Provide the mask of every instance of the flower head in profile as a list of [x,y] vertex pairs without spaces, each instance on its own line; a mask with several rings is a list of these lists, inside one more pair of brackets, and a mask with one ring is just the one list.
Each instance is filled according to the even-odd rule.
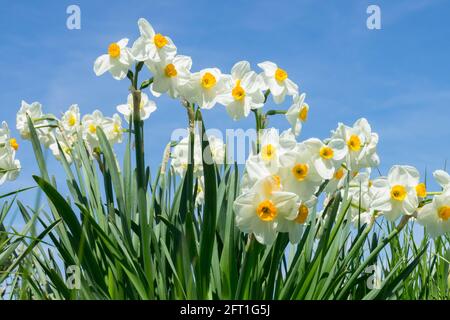
[[3,154],[0,150],[0,185],[1,185],[7,181],[12,181],[16,179],[20,173],[21,165],[19,160],[15,159],[15,154],[7,152],[3,152]]
[[174,44],[170,38],[160,33],[156,33],[150,23],[144,18],[140,18],[138,21],[138,25],[140,32],[140,36],[133,44],[131,50],[132,54],[137,61],[144,61],[151,60],[156,62],[162,60],[175,56],[176,52],[176,48]]
[[231,86],[230,75],[223,75],[218,68],[207,68],[195,73],[192,73],[190,78],[182,90],[184,98],[190,102],[198,105],[203,109],[212,109],[218,101],[219,96],[227,92]]
[[128,43],[128,39],[124,38],[116,42],[110,43],[107,49],[107,53],[100,56],[96,60],[94,64],[94,71],[97,76],[101,75],[108,71],[109,71],[115,80],[121,80],[125,78],[130,67],[134,61],[129,49],[126,47]]
[[56,118],[50,114],[44,115],[42,111],[42,105],[38,102],[34,102],[30,104],[22,100],[21,107],[16,116],[16,128],[19,132],[22,138],[27,140],[31,138],[31,135],[28,124],[27,116],[29,116],[31,120],[34,125],[39,141],[44,144],[45,147],[49,147],[54,141],[54,137],[51,131],[49,120],[51,118]]
[[[147,94],[141,92],[141,100],[139,108],[140,118],[141,120],[145,120],[149,118],[151,114],[157,109],[156,103],[148,98]],[[127,122],[131,121],[133,113],[133,95],[129,94],[127,98],[127,103],[117,106],[117,111],[122,114]]]
[[274,242],[277,234],[277,227],[280,221],[284,219],[291,220],[295,219],[297,215],[296,207],[297,197],[294,193],[280,191],[278,181],[271,177],[260,179],[248,192],[243,194],[236,199],[234,203],[234,210],[236,214],[236,225],[242,232],[249,233],[253,233],[257,241],[263,244],[270,245]]
[[151,91],[155,96],[159,96],[160,94],[167,93],[170,97],[175,98],[179,97],[181,88],[190,80],[190,70],[192,66],[192,59],[187,56],[178,55],[174,57],[167,57],[158,61],[149,60],[146,64],[153,75],[153,82],[150,86]]
[[19,144],[16,139],[11,136],[10,130],[8,125],[4,120],[0,128],[0,155],[6,153],[13,154],[14,156],[15,152],[19,149]]
[[300,95],[294,95],[293,99],[293,103],[286,113],[286,117],[291,126],[293,131],[295,135],[299,135],[301,131],[303,125],[307,120],[309,109],[309,105],[304,102],[306,96],[304,93]]
[[254,109],[261,108],[264,103],[264,97],[262,90],[264,87],[264,83],[261,76],[252,71],[250,67],[250,63],[247,61],[240,61],[234,65],[231,71],[231,84],[228,91],[218,97],[218,101],[225,106],[228,113],[233,120],[237,120],[243,117],[247,117],[251,110]]
[[274,102],[277,104],[281,104],[285,99],[286,95],[292,96],[297,95],[299,90],[297,85],[290,79],[289,80],[287,71],[279,67],[273,62],[266,61],[258,64],[258,65],[263,71],[262,75],[265,83],[265,87],[269,89],[273,97]]
[[311,138],[303,142],[311,154],[313,164],[316,171],[322,178],[327,180],[332,179],[337,170],[339,169],[348,151],[347,145],[345,143],[342,139],[331,139],[326,145],[320,140],[316,138]]
[[381,211],[388,220],[393,221],[403,214],[406,215],[411,215],[418,209],[418,199],[416,187],[419,183],[419,173],[415,167],[395,165],[390,170],[387,177],[381,177],[374,180],[372,184],[372,188],[374,192],[372,207],[375,210]]

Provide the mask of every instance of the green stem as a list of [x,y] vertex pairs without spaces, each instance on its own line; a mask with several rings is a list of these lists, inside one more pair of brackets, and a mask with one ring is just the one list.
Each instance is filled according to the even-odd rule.
[[285,110],[270,110],[266,112],[266,116],[277,115],[281,114],[282,115],[287,113],[287,111]]

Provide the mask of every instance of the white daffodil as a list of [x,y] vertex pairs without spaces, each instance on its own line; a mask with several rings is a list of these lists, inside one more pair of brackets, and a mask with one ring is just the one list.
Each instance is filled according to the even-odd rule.
[[236,199],[234,203],[235,218],[237,227],[243,232],[248,233],[253,233],[257,241],[263,244],[270,245],[274,242],[277,234],[277,228],[279,221],[283,219],[292,220],[297,216],[296,206],[297,196],[293,193],[279,191],[276,180],[275,182],[270,178],[261,179],[249,192],[243,194]]
[[312,138],[305,141],[304,142],[309,151],[311,155],[314,167],[319,175],[324,179],[331,179],[337,170],[340,166],[348,151],[346,143],[341,139],[331,139],[326,145],[320,140],[316,138]]
[[0,155],[4,155],[2,154],[7,153],[14,155],[17,150],[18,150],[19,146],[19,145],[16,139],[11,137],[10,130],[8,125],[4,120],[1,127],[0,128]]
[[114,114],[111,118],[105,118],[105,121],[103,122],[102,129],[103,129],[108,140],[111,144],[121,143],[122,142],[123,134],[122,122],[121,118],[118,114]]
[[195,205],[198,207],[203,205],[205,200],[204,185],[204,177],[202,176],[197,179],[197,190],[196,194]]
[[[149,118],[149,117],[157,108],[155,102],[149,99],[145,93],[141,93],[141,100],[139,108],[140,116],[141,120],[145,120]],[[123,115],[125,119],[128,123],[131,121],[133,113],[133,97],[130,93],[127,98],[127,104],[124,104],[117,106],[117,111]]]
[[349,127],[339,122],[338,128],[332,133],[332,138],[342,139],[347,143],[348,149],[348,153],[346,159],[346,163],[348,168],[353,171],[359,171],[361,168],[374,167],[379,165],[379,158],[376,152],[376,148],[378,141],[378,135],[371,132],[371,128],[366,119],[362,118],[354,123],[353,127]]
[[[62,160],[62,152],[65,158],[70,165],[73,160],[73,147],[75,143],[77,136],[76,134],[67,135],[60,132],[56,130],[55,136],[56,138],[54,143],[49,146],[49,148],[52,153],[57,160],[60,161]],[[59,145],[61,147],[58,147],[58,143]]]
[[419,172],[413,167],[396,165],[391,168],[387,177],[381,177],[374,180],[372,186],[374,193],[374,197],[372,203],[372,209],[381,211],[390,221],[393,221],[403,214],[407,215],[411,215],[418,209],[418,200],[416,187],[419,183]]
[[263,78],[265,83],[265,87],[269,89],[273,97],[274,102],[277,104],[281,104],[284,100],[286,95],[291,95],[289,96],[297,95],[299,90],[297,85],[293,81],[288,78],[288,74],[285,70],[280,68],[273,62],[266,61],[258,64],[258,65],[263,71]]
[[[347,194],[348,198],[351,202],[350,206],[348,210],[352,223],[356,226],[365,224],[370,223],[374,212],[372,208],[373,193],[372,190],[372,183],[370,179],[370,170],[363,172],[359,173],[350,181]],[[344,194],[344,190],[342,193]]]
[[180,94],[180,89],[190,80],[190,71],[192,64],[192,60],[189,56],[176,55],[178,56],[165,58],[156,62],[149,60],[146,64],[152,73],[153,75],[153,82],[150,86],[151,92],[156,96],[167,92],[170,97],[177,98]]
[[43,143],[45,147],[47,147],[54,142],[54,137],[51,129],[48,124],[50,124],[48,119],[52,118],[56,118],[52,114],[44,115],[42,112],[42,105],[38,102],[33,102],[31,105],[22,100],[21,107],[16,116],[16,129],[19,131],[22,138],[27,140],[31,138],[27,119],[27,115],[29,116],[35,127],[36,133],[40,142]]
[[289,233],[289,239],[292,244],[298,243],[301,239],[303,228],[307,221],[311,211],[313,210],[317,202],[317,197],[313,196],[306,201],[301,201],[296,204],[296,215],[293,220],[284,219],[280,219],[276,229],[280,232],[285,232]]
[[102,128],[105,122],[105,118],[100,110],[95,110],[92,114],[88,114],[82,117],[82,127],[83,139],[85,139],[91,149],[98,147],[98,143],[97,130],[98,127]]
[[43,118],[42,105],[38,102],[34,102],[30,104],[22,100],[21,107],[16,116],[16,128],[20,134],[23,139],[30,139],[30,133],[28,125],[27,114],[33,122],[39,119]]
[[[224,164],[225,160],[225,157],[226,147],[222,139],[212,135],[208,136],[209,147],[214,163],[220,165],[220,164]],[[208,162],[205,160],[206,163],[210,163]],[[205,159],[205,154],[204,157]]]
[[450,175],[446,172],[442,170],[437,170],[433,172],[433,175],[437,183],[445,190],[446,190],[450,189]]
[[18,176],[21,168],[20,161],[14,158],[14,154],[8,152],[4,152],[6,153],[0,154],[0,185],[7,181],[11,181],[15,180]]
[[294,154],[295,142],[295,138],[290,131],[284,131],[280,136],[277,129],[273,128],[263,129],[260,139],[260,148],[259,157],[266,165],[270,171],[277,171],[282,166],[287,165],[293,162]]
[[153,28],[147,20],[141,17],[138,21],[138,25],[140,32],[140,36],[134,43],[131,50],[132,54],[137,61],[148,61],[146,60],[158,61],[175,56],[177,50],[174,44],[170,38],[159,33],[156,33]]
[[62,127],[67,134],[72,134],[76,132],[80,125],[80,111],[78,105],[75,104],[70,106],[69,110],[65,112],[61,120]]
[[294,95],[293,99],[293,103],[286,113],[286,117],[288,121],[291,125],[293,131],[295,135],[299,135],[301,131],[303,123],[307,121],[308,114],[309,110],[309,105],[304,102],[306,96],[304,93],[300,95]]
[[288,162],[288,164],[282,167],[279,172],[284,191],[296,193],[301,201],[306,201],[310,199],[318,189],[318,187],[322,184],[323,180],[315,169],[312,161],[313,157],[306,145],[300,142],[296,147],[293,153],[294,154],[294,158]]
[[427,231],[429,232],[432,237],[437,237],[443,234],[443,233],[450,232],[450,191],[448,188],[443,194],[437,195],[433,198],[432,202],[427,204],[418,211],[417,220],[421,225],[425,226]]
[[229,91],[223,94],[218,97],[218,102],[225,106],[228,113],[233,120],[237,120],[243,117],[247,117],[251,110],[262,107],[264,103],[264,97],[262,90],[264,87],[264,83],[261,76],[252,71],[250,67],[250,63],[247,61],[240,61],[234,65],[231,71],[231,79],[232,85]]
[[231,79],[229,75],[223,75],[219,69],[215,68],[208,68],[192,74],[189,80],[183,88],[182,90],[184,98],[190,102],[195,103],[203,109],[211,109],[216,104],[218,96],[228,91],[231,85]]
[[133,58],[130,52],[129,48],[126,47],[128,43],[128,39],[125,38],[110,44],[108,48],[108,53],[104,54],[97,58],[94,64],[94,71],[97,76],[103,75],[106,71],[110,72],[114,79],[121,80],[125,78],[131,65],[134,63]]

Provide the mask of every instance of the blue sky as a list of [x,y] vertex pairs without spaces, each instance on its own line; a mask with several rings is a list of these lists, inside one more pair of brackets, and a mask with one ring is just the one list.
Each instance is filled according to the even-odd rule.
[[[115,107],[127,100],[128,81],[117,81],[108,75],[96,77],[92,69],[95,58],[104,53],[109,43],[127,36],[132,41],[138,37],[137,19],[144,16],[160,33],[171,36],[178,48],[178,53],[193,56],[193,71],[215,66],[227,73],[238,60],[249,60],[255,69],[257,63],[267,60],[274,61],[284,68],[307,96],[311,114],[300,139],[316,136],[325,139],[340,121],[351,125],[358,117],[366,117],[380,137],[379,152],[382,161],[380,170],[385,173],[392,164],[412,164],[421,171],[442,168],[450,153],[450,66],[448,59],[450,52],[448,18],[450,3],[438,0],[392,1],[177,1],[170,0],[158,1],[10,1],[0,0],[0,33],[0,121],[6,120],[13,128],[21,100],[42,102],[45,111],[59,115],[73,103],[78,103],[83,114],[98,108],[108,115],[115,113]],[[163,149],[174,129],[186,126],[186,114],[177,101],[163,97],[156,100],[159,108],[146,123],[146,144],[147,160],[153,168],[159,163]],[[17,157],[22,161],[23,170],[18,181],[0,186],[0,194],[18,187],[33,185],[31,174],[38,173],[29,142],[22,141]],[[223,107],[218,106],[203,113],[208,128],[249,128],[255,125],[252,117],[236,123],[228,117]],[[381,7],[382,30],[366,29],[366,8],[370,3]],[[66,7],[75,3],[81,7],[81,30],[67,30],[66,25]],[[289,127],[283,116],[271,119],[271,125],[280,128]],[[54,175],[62,172],[55,167]]]

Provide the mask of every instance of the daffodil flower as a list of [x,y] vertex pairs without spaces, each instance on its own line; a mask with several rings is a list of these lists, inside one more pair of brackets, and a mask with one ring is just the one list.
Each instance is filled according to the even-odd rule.
[[11,137],[10,130],[8,125],[4,120],[1,127],[0,128],[0,155],[5,154],[3,153],[8,153],[14,156],[15,152],[18,150],[19,146],[18,142],[15,138]]
[[437,183],[445,190],[446,190],[450,189],[450,175],[446,172],[442,170],[437,170],[433,172],[433,175]]
[[94,64],[94,71],[97,76],[101,75],[108,71],[109,71],[115,80],[121,80],[125,78],[129,69],[134,61],[129,49],[126,47],[128,43],[128,38],[124,38],[116,42],[112,43],[108,46],[107,53],[108,54],[104,54],[97,58]]
[[426,227],[427,232],[429,232],[432,237],[437,237],[447,232],[450,232],[450,191],[448,188],[443,194],[434,196],[432,202],[427,204],[421,208],[418,212],[417,219],[418,223]]
[[311,215],[311,211],[315,209],[314,208],[317,202],[317,198],[315,196],[311,196],[308,200],[304,201],[297,202],[294,212],[296,212],[296,216],[292,215],[293,219],[280,219],[276,229],[280,232],[284,232],[288,233],[290,242],[293,244],[300,242],[303,230],[304,227]]
[[293,220],[297,215],[296,207],[297,197],[294,193],[279,191],[276,180],[274,183],[271,177],[260,180],[252,189],[238,197],[234,203],[234,210],[236,214],[235,218],[237,227],[244,233],[253,233],[257,241],[266,245],[271,245],[274,241],[276,237],[278,224],[282,219]]
[[138,26],[141,34],[139,38],[133,43],[131,50],[132,54],[137,61],[144,61],[151,60],[156,62],[162,60],[175,56],[176,52],[176,48],[174,44],[171,39],[167,36],[155,32],[153,28],[149,22],[143,18],[138,19]]
[[75,104],[70,106],[69,110],[65,112],[61,119],[61,121],[62,127],[67,134],[71,134],[77,132],[77,130],[80,126],[80,111],[78,105]]
[[54,118],[54,115],[44,115],[42,112],[42,105],[38,102],[34,102],[30,104],[22,100],[21,107],[17,113],[16,118],[16,128],[19,132],[22,138],[28,140],[31,138],[29,129],[28,124],[27,115],[29,116],[35,126],[36,131],[39,141],[45,145],[46,148],[54,142],[54,138],[49,127],[49,123],[48,118]]
[[190,80],[190,70],[192,66],[192,60],[189,56],[176,55],[178,56],[165,58],[156,62],[151,60],[145,63],[153,74],[153,82],[150,86],[151,92],[156,96],[167,92],[170,97],[175,98],[179,97],[181,88]]
[[231,85],[228,91],[218,97],[218,102],[225,106],[228,113],[233,120],[237,120],[243,117],[247,117],[251,110],[254,109],[261,108],[264,103],[264,96],[262,92],[264,85],[262,78],[253,71],[251,70],[249,61],[240,61],[234,65],[231,71]]
[[312,138],[305,141],[304,142],[311,155],[313,164],[315,169],[320,176],[324,179],[332,179],[336,171],[340,168],[341,164],[345,157],[348,151],[346,143],[341,139],[331,139],[326,145],[320,140],[316,138]]
[[[141,120],[145,120],[149,118],[151,114],[157,109],[156,103],[148,98],[147,94],[141,92],[141,100],[139,108],[140,118]],[[131,121],[134,110],[133,109],[133,97],[130,93],[127,98],[127,103],[117,106],[117,111],[122,114],[127,122]]]
[[388,220],[393,221],[403,214],[407,215],[411,215],[418,209],[418,196],[415,188],[419,182],[419,172],[413,167],[396,165],[391,168],[387,177],[381,177],[374,180],[372,186],[374,190],[374,196],[372,204],[372,209],[381,211]]
[[294,95],[293,99],[293,103],[286,113],[286,117],[291,126],[293,131],[295,135],[299,135],[301,132],[302,126],[307,120],[309,109],[309,105],[304,102],[306,94],[302,93],[304,94],[298,95]]
[[219,95],[226,93],[229,89],[231,85],[231,76],[222,74],[220,70],[216,68],[208,68],[192,74],[189,80],[182,90],[184,98],[190,102],[195,103],[203,109],[211,109],[216,103]]
[[265,82],[265,87],[269,89],[273,97],[273,99],[276,104],[280,104],[284,102],[286,94],[292,96],[297,95],[299,90],[297,85],[293,81],[288,78],[288,73],[283,69],[279,67],[273,62],[266,61],[258,64],[258,65],[263,71],[262,75]]
[[15,180],[18,176],[21,168],[20,161],[14,158],[14,154],[13,154],[6,152],[2,154],[0,154],[0,185],[1,185],[7,181],[11,181]]

